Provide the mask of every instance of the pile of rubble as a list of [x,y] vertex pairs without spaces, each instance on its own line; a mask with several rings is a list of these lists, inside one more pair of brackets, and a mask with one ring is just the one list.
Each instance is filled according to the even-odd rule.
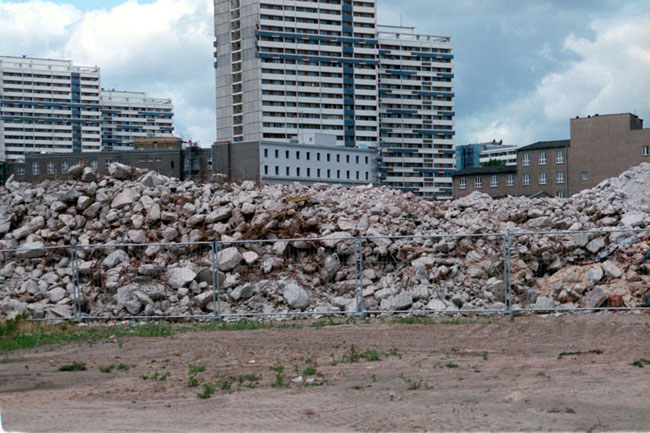
[[[224,184],[183,181],[114,163],[106,176],[99,176],[89,167],[73,166],[65,179],[45,181],[37,185],[20,184],[10,179],[0,191],[0,248],[4,250],[0,264],[0,314],[10,317],[23,312],[33,317],[70,317],[76,299],[83,314],[95,317],[201,315],[218,309],[222,313],[314,312],[421,310],[502,310],[508,299],[504,275],[509,271],[513,306],[546,309],[611,305],[640,306],[649,299],[650,263],[643,260],[650,248],[650,235],[645,232],[617,231],[604,234],[587,230],[643,229],[650,224],[650,164],[644,164],[568,199],[511,197],[495,200],[478,192],[454,201],[430,201],[383,187],[361,186],[347,188],[317,184],[308,187],[297,184],[260,187],[252,182]],[[510,255],[510,269],[506,270],[506,247]],[[214,299],[214,287],[219,287],[219,299]],[[513,233],[508,238],[491,233]]]

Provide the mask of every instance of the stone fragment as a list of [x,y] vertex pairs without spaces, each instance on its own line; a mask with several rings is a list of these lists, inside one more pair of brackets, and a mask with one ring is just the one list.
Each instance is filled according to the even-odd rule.
[[117,264],[122,263],[129,262],[130,260],[128,254],[124,250],[118,249],[109,254],[103,261],[103,265],[107,268],[114,268]]
[[81,176],[81,181],[87,183],[93,182],[97,180],[97,176],[94,170],[90,167],[85,167]]
[[56,287],[48,292],[48,297],[50,302],[52,303],[56,303],[60,301],[65,297],[67,293],[64,289],[60,287]]
[[589,308],[596,308],[600,307],[607,301],[608,297],[604,292],[599,286],[595,286],[594,288],[583,297],[583,303],[584,307]]
[[119,163],[115,162],[110,164],[108,170],[110,176],[116,179],[122,180],[126,180],[130,178],[134,170],[132,167]]
[[546,296],[538,296],[533,307],[534,309],[547,310],[551,310],[555,309],[555,302],[551,299]]
[[189,268],[184,267],[182,268],[173,268],[169,273],[168,279],[169,285],[173,288],[177,289],[186,285],[193,281],[196,277],[196,273]]
[[254,263],[258,260],[259,256],[256,252],[252,251],[247,251],[242,254],[242,256],[246,264],[250,265]]
[[229,271],[236,267],[241,262],[243,258],[239,250],[235,247],[230,247],[219,251],[218,256],[218,260],[219,270],[224,271]]
[[308,293],[303,287],[296,283],[288,283],[284,288],[282,293],[285,300],[288,305],[294,308],[299,309],[303,309],[309,306],[310,302],[310,298]]
[[587,250],[594,254],[601,250],[604,247],[605,243],[605,238],[601,236],[596,238],[595,238],[588,243],[586,247]]
[[606,275],[610,278],[619,278],[622,276],[622,272],[614,262],[610,260],[603,262],[602,265],[602,269]]
[[595,265],[588,270],[586,274],[586,277],[589,283],[594,284],[598,282],[602,279],[603,275],[603,270],[600,265]]
[[114,198],[111,203],[111,208],[116,209],[121,209],[128,206],[132,205],[135,201],[135,193],[130,189],[126,189],[118,193]]

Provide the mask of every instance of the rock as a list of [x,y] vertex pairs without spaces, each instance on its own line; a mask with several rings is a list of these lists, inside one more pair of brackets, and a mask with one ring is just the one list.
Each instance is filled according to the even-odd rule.
[[253,296],[254,292],[254,287],[251,283],[247,283],[236,287],[230,292],[230,296],[233,301],[246,300]]
[[599,286],[595,286],[594,288],[583,297],[583,306],[586,308],[596,308],[600,307],[607,301],[608,297]]
[[638,227],[645,227],[645,223],[646,215],[642,213],[628,213],[622,217],[620,221],[622,225],[633,228]]
[[252,251],[247,251],[242,254],[242,256],[247,265],[250,265],[254,263],[258,260],[259,256],[256,252]]
[[85,168],[81,165],[79,164],[71,166],[67,171],[67,174],[75,179],[80,179],[83,173],[84,169]]
[[182,268],[174,268],[169,272],[168,281],[169,284],[172,288],[177,289],[183,287],[191,282],[195,279],[197,274],[189,268],[184,267]]
[[598,282],[602,279],[603,275],[603,270],[600,265],[595,265],[587,271],[586,276],[587,279],[592,285]]
[[224,271],[229,271],[236,267],[241,262],[243,257],[236,247],[230,247],[219,251],[218,256],[218,262],[219,270]]
[[285,300],[288,305],[294,308],[299,309],[304,309],[308,307],[310,303],[310,298],[308,293],[303,287],[296,283],[288,283],[284,288],[282,293]]
[[538,296],[533,307],[534,309],[547,310],[554,310],[556,306],[555,307],[555,302],[551,299],[545,296]]
[[611,278],[620,278],[622,275],[622,271],[618,268],[616,264],[610,260],[607,261],[601,264],[602,268],[602,269],[607,276]]
[[81,181],[86,183],[90,183],[95,181],[97,180],[97,176],[94,170],[90,167],[85,167],[81,176]]
[[127,234],[131,243],[138,244],[143,244],[147,242],[148,240],[147,236],[144,230],[129,230]]
[[126,189],[121,192],[117,194],[111,203],[111,208],[116,209],[121,209],[125,207],[133,205],[136,197],[134,192],[130,189]]
[[18,258],[26,258],[24,259],[32,258],[36,258],[44,256],[47,252],[47,250],[42,248],[45,247],[44,243],[38,240],[28,237],[28,239],[20,246],[20,250],[15,252],[15,256]]
[[411,295],[407,293],[400,293],[400,294],[393,296],[388,299],[390,303],[390,310],[405,310],[409,308],[413,303],[413,299]]
[[67,293],[63,288],[59,287],[53,289],[48,292],[48,299],[49,299],[51,303],[56,303],[60,301],[65,297]]
[[216,296],[212,290],[208,290],[194,297],[194,302],[197,307],[203,310],[207,308],[209,304],[214,302]]
[[135,296],[135,292],[132,287],[124,286],[126,287],[121,287],[117,290],[116,299],[119,308],[124,308],[129,314],[134,315],[138,314],[140,311],[142,306],[140,302]]
[[605,238],[601,236],[594,239],[587,244],[586,249],[592,253],[596,253],[602,249],[604,247],[605,243]]
[[108,170],[110,176],[116,179],[123,180],[130,179],[134,170],[132,167],[119,163],[115,162],[110,164]]
[[103,264],[106,268],[114,268],[117,264],[121,263],[125,263],[130,261],[128,254],[124,250],[118,249],[111,253],[104,259]]
[[506,396],[503,401],[510,403],[514,403],[522,401],[526,399],[526,398],[525,394],[520,391],[514,391]]

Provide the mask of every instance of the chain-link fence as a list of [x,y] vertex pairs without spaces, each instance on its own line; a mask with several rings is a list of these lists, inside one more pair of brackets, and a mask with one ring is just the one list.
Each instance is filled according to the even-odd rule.
[[82,245],[0,250],[0,313],[9,318],[23,311],[31,319],[76,319],[187,318],[225,319],[239,317],[313,315],[360,315],[455,313],[497,313],[647,309],[650,305],[650,230],[629,230],[494,233],[450,235],[340,237],[335,234],[318,238],[248,240],[226,239],[216,242]]

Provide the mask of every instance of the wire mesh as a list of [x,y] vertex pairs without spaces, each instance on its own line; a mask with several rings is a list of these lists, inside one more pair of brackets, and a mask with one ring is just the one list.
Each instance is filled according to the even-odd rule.
[[218,253],[218,267],[223,279],[218,296],[223,317],[239,317],[247,315],[321,315],[350,313],[356,311],[355,292],[357,284],[357,274],[355,258],[355,238],[311,238],[244,241],[224,241],[217,243]]
[[504,238],[501,234],[487,235],[475,235],[449,236],[442,235],[428,236],[370,237],[364,239],[363,248],[362,294],[365,308],[369,313],[430,312],[504,312],[506,308],[506,299]]
[[75,247],[78,276],[80,318],[169,317],[189,316],[196,317],[208,317],[217,315],[216,300],[216,288],[214,284],[213,269],[214,252],[212,243],[201,243],[93,245]]
[[512,275],[510,279],[512,290],[514,311],[566,311],[579,310],[590,311],[604,309],[641,309],[650,307],[650,299],[646,296],[650,282],[650,265],[647,255],[650,250],[650,230],[621,230],[566,232],[525,232],[512,234],[511,257]]
[[41,248],[2,250],[0,256],[0,313],[7,318],[12,318],[25,311],[28,316],[35,319],[71,319],[75,317],[76,294],[74,281],[75,275],[72,248],[68,247],[45,247]]

